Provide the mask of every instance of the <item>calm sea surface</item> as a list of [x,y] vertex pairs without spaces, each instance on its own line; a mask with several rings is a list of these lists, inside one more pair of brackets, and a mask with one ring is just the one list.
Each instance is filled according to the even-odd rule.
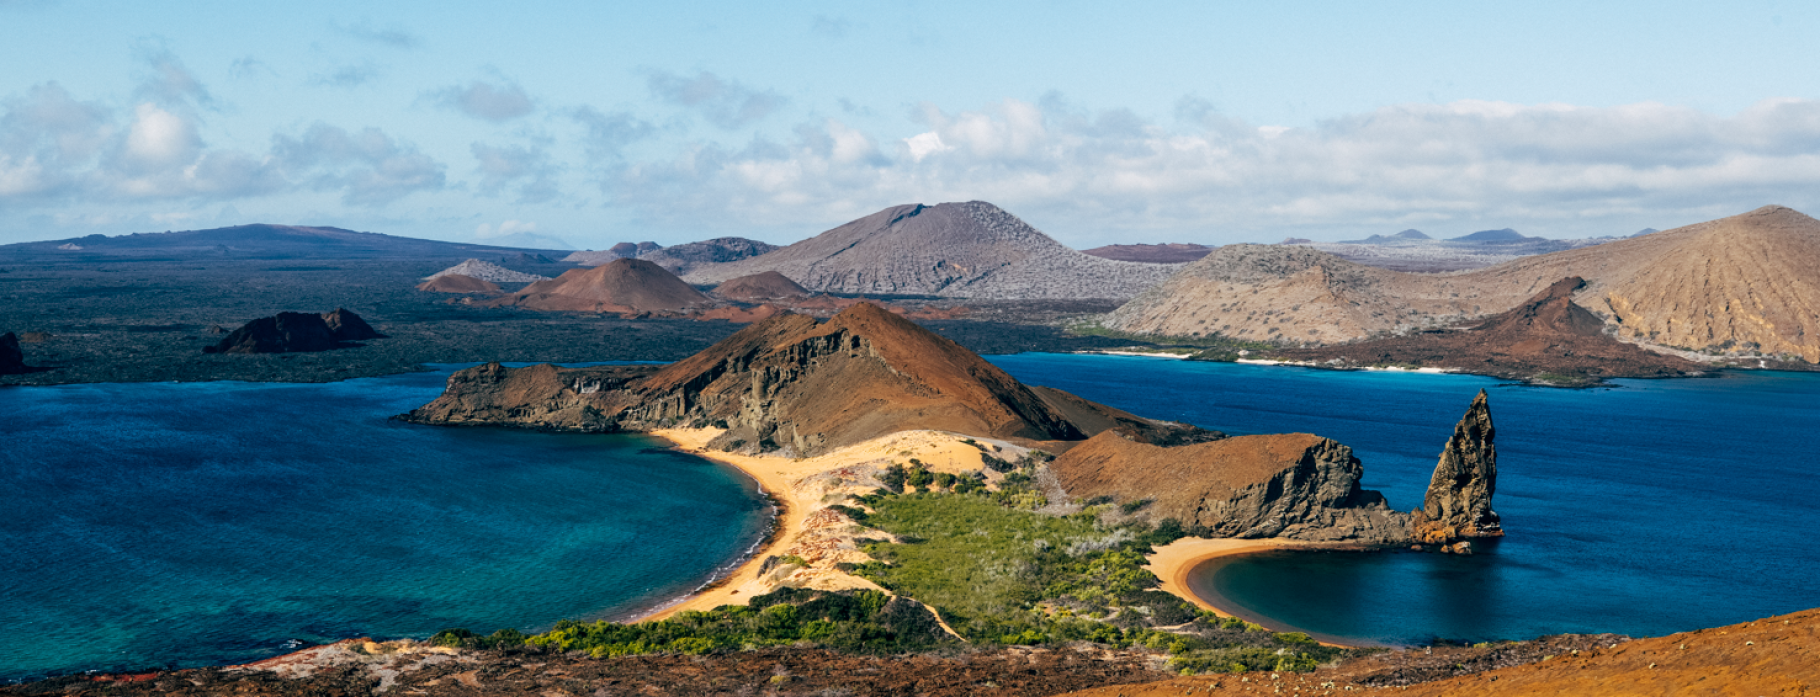
[[386,420],[438,396],[448,373],[444,371],[326,384],[114,384],[0,389],[0,664],[0,681],[76,671],[239,663],[282,653],[293,640],[313,643],[356,636],[423,636],[447,627],[535,629],[560,619],[614,615],[685,593],[755,543],[769,523],[768,509],[744,475],[705,461],[656,449],[658,442],[636,436],[588,436],[416,426]]
[[1025,354],[990,359],[1022,381],[1055,387],[1142,415],[1184,421],[1234,434],[1312,432],[1350,445],[1365,464],[1365,488],[1382,490],[1401,511],[1417,508],[1443,445],[1478,389],[1488,388],[1499,448],[1499,482],[1494,504],[1509,536],[1485,553],[1469,557],[1413,553],[1289,554],[1251,557],[1205,567],[1190,580],[1200,594],[1229,600],[1253,619],[1336,638],[1411,645],[1436,639],[1523,639],[1559,632],[1613,632],[1645,637],[1721,625],[1820,606],[1820,544],[1814,540],[1820,509],[1820,375],[1762,372],[1732,374],[1716,379],[1618,382],[1614,389],[1570,390],[1522,387],[1473,376],[1325,371],[1128,357]]

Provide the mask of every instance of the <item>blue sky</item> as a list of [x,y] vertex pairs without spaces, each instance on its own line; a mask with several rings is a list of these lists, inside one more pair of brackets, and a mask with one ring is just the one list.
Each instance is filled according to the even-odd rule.
[[1820,214],[1820,12],[1807,3],[1235,3],[915,2],[649,3],[100,3],[0,0],[0,242],[265,222],[314,224],[449,240],[482,240],[515,233],[546,235],[585,249],[636,239],[670,244],[730,234],[785,244],[892,204],[977,199],[995,202],[1066,243],[1275,241],[1289,235],[1336,240],[1416,227],[1441,237],[1506,226],[1549,237],[1592,236],[1682,225],[1777,203]]

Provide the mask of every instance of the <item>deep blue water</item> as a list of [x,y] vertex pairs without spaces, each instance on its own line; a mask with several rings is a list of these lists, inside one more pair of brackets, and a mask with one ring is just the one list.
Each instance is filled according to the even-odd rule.
[[312,385],[228,383],[83,385],[0,389],[0,669],[0,681],[76,671],[237,663],[282,653],[287,641],[319,642],[357,636],[422,636],[452,626],[533,630],[562,618],[607,617],[685,593],[755,543],[769,523],[768,509],[744,475],[706,461],[656,449],[652,439],[416,426],[386,420],[438,396],[448,373],[444,371]]
[[1409,553],[1269,555],[1211,565],[1191,580],[1199,593],[1228,599],[1252,619],[1332,637],[1395,644],[1419,644],[1435,639],[1525,639],[1558,632],[1617,632],[1641,637],[1722,625],[1820,606],[1820,544],[1813,535],[1820,512],[1820,374],[1747,372],[1711,379],[1618,382],[1610,389],[1572,390],[1524,387],[1473,376],[1325,371],[1128,357],[1027,354],[990,359],[1022,381],[1055,387],[1146,416],[1184,421],[1235,434],[1308,431],[1348,444],[1364,462],[1366,488],[1382,490],[1398,510],[1417,508],[1444,442],[1479,388],[1488,389],[1497,433],[1500,472],[1495,504],[1509,536],[1484,553],[1469,557]]

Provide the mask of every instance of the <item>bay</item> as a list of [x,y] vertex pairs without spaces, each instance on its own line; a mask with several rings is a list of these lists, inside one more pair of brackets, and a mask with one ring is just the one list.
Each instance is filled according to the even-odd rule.
[[387,420],[438,396],[452,366],[437,371],[325,384],[192,383],[75,385],[0,389],[0,593],[0,681],[72,672],[240,663],[276,655],[296,646],[358,636],[419,637],[450,627],[535,630],[560,619],[618,616],[686,593],[760,540],[770,521],[769,508],[751,481],[732,469],[665,450],[661,441],[640,436],[551,434],[498,429],[428,427]]
[[1434,554],[1272,554],[1214,563],[1191,576],[1197,594],[1221,598],[1251,619],[1351,642],[1410,645],[1436,640],[1526,639],[1559,632],[1608,632],[1645,637],[1724,625],[1820,606],[1820,548],[1809,529],[1820,508],[1820,462],[1810,441],[1820,422],[1820,374],[1734,371],[1711,379],[1617,380],[1611,388],[1573,390],[1527,387],[1476,376],[1377,372],[1352,372],[1095,355],[1023,354],[990,358],[1021,381],[1055,387],[1142,415],[1182,421],[1234,434],[1310,432],[1350,445],[1364,463],[1364,487],[1382,491],[1400,511],[1418,507],[1442,446],[1477,391],[1487,389],[1498,433],[1499,479],[1495,503],[1509,536],[1469,558]]

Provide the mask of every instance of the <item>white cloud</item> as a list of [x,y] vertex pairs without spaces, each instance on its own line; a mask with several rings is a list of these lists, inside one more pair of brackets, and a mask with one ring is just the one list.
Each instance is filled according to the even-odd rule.
[[1820,101],[1771,99],[1730,117],[1652,103],[1603,108],[1476,101],[1394,106],[1294,129],[1250,126],[1186,102],[1172,125],[1148,121],[1122,110],[1088,114],[1048,99],[1038,105],[1009,99],[979,111],[946,112],[926,105],[916,115],[929,130],[899,139],[897,151],[856,157],[838,144],[873,141],[834,121],[800,128],[793,145],[759,140],[737,151],[702,143],[666,160],[631,163],[610,188],[621,204],[675,224],[722,227],[825,224],[895,203],[982,199],[1104,230],[1168,229],[1197,231],[1205,240],[1223,232],[1370,228],[1410,221],[1500,221],[1547,234],[1606,234],[1599,221],[1647,213],[1665,224],[1739,212],[1770,203],[1820,207]]
[[375,127],[354,132],[319,122],[297,137],[278,136],[274,138],[273,156],[303,182],[318,190],[339,191],[345,203],[366,206],[383,205],[413,193],[439,190],[444,187],[446,166],[407,143],[401,142]]
[[478,225],[475,233],[477,238],[491,238],[526,233],[534,233],[538,228],[537,223],[517,220],[507,220],[502,222],[496,227],[490,224],[484,223]]
[[499,195],[510,187],[517,186],[519,203],[537,203],[553,199],[561,193],[556,181],[560,168],[552,162],[548,153],[543,147],[527,147],[519,145],[494,146],[477,142],[471,144],[470,149],[477,162],[477,173],[482,176],[477,188],[486,195]]
[[703,70],[694,76],[684,76],[664,71],[652,71],[647,78],[647,86],[654,95],[665,101],[697,111],[712,124],[725,129],[735,129],[760,121],[781,108],[789,100],[772,90],[759,91],[748,87],[737,81],[725,79]]
[[501,123],[528,115],[535,109],[528,94],[516,83],[506,81],[496,84],[475,80],[464,86],[453,86],[436,91],[429,95],[435,103],[471,117],[497,123]]

